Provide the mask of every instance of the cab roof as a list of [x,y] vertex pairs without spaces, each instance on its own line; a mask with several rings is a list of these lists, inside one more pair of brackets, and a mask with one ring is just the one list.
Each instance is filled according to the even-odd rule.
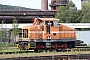
[[59,19],[53,18],[37,18],[43,21],[59,21]]

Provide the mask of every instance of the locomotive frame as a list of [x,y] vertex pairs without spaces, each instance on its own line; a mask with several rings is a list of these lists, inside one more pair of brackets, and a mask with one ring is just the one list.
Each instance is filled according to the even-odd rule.
[[24,26],[22,29],[22,40],[18,40],[17,43],[17,47],[21,50],[30,50],[28,49],[38,51],[39,50],[40,51],[44,51],[51,50],[49,51],[57,50],[55,51],[60,50],[61,50],[69,48],[75,48],[76,44],[76,41],[80,41],[79,45],[81,42],[81,41],[76,39],[76,32],[74,31],[77,31],[73,28],[68,27],[60,24],[60,26],[58,23],[59,19],[51,18],[36,18],[32,20],[34,21],[32,26]]

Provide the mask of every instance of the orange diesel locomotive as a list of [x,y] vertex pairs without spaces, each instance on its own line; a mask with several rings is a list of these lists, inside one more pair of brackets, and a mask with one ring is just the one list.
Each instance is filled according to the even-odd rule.
[[41,51],[45,50],[47,51],[48,50],[56,50],[70,48],[74,48],[75,47],[76,37],[76,30],[73,28],[71,28],[67,26],[61,25],[63,24],[58,24],[59,19],[53,18],[37,18],[33,19],[33,25],[28,26],[24,26],[22,29],[22,40],[19,40],[18,42],[18,46],[20,49],[24,49],[29,50],[27,49],[32,49],[36,51],[39,50],[43,50]]

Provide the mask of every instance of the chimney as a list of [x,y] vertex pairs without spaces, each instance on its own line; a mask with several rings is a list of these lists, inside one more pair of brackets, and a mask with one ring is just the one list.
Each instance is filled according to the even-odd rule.
[[41,0],[41,10],[48,10],[48,0]]

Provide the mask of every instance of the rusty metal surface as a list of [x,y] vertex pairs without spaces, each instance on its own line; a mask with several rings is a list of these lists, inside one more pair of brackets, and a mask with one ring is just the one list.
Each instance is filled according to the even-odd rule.
[[67,2],[67,0],[51,0],[51,4],[48,5],[51,7],[51,10],[58,10],[59,6],[66,6]]

